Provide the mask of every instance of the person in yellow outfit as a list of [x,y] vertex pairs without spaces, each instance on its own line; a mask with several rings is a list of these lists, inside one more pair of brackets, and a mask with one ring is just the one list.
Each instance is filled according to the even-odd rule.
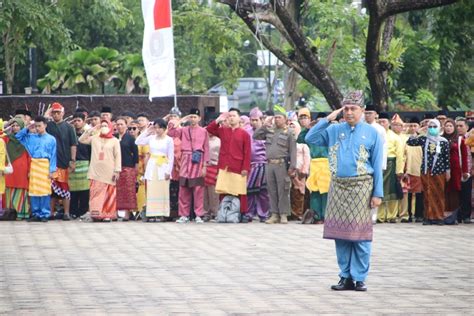
[[[404,129],[406,125],[398,114],[394,114],[391,120],[391,130],[401,138],[403,145],[403,155],[404,167],[407,159],[407,147],[406,143],[409,137],[410,136],[405,133]],[[408,177],[403,176],[400,180],[403,193],[403,198],[399,201],[398,206],[398,215],[402,222],[408,222],[409,218],[408,208],[408,186],[409,184]]]
[[[139,158],[138,167],[137,180],[138,184],[137,197],[137,209],[140,213],[144,208],[146,204],[146,188],[144,176],[145,172],[145,159],[149,151],[149,146],[147,145],[144,146],[140,145],[138,147],[138,154]],[[133,136],[136,139],[140,134],[138,125],[138,121],[134,120],[128,125],[128,130],[129,134]]]
[[396,223],[396,220],[398,212],[398,206],[400,197],[398,196],[397,191],[398,181],[400,181],[403,176],[404,166],[404,145],[402,139],[394,131],[390,129],[390,121],[388,113],[382,113],[379,114],[379,124],[383,126],[386,130],[387,158],[387,166],[383,173],[384,193],[383,203],[380,206],[378,210],[377,221],[379,223],[387,222],[392,223]]

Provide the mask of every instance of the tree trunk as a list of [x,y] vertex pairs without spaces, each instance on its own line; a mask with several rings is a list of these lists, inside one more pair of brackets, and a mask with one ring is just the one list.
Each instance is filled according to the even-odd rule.
[[4,48],[5,69],[5,73],[6,93],[9,94],[13,94],[14,78],[15,69],[16,63],[16,56],[14,51],[12,51],[11,46],[9,33],[8,31],[3,34],[2,40]]
[[298,99],[298,95],[296,93],[296,87],[298,82],[299,76],[297,72],[290,68],[287,68],[285,72],[285,76],[284,83],[285,81],[284,90],[285,94],[284,97],[284,105],[285,109],[290,110],[294,108],[294,105],[297,99]]

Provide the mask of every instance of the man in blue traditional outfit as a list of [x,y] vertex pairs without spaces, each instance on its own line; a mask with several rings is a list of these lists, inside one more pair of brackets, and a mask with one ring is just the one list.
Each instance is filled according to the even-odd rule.
[[32,212],[32,216],[28,221],[36,221],[47,222],[51,212],[50,202],[51,188],[51,180],[56,169],[56,139],[46,132],[47,120],[43,117],[37,117],[34,123],[36,130],[36,135],[29,132],[30,126],[24,128],[17,133],[16,137],[19,141],[27,150],[31,157],[31,161],[29,185],[29,193]]
[[[361,120],[364,110],[363,95],[361,91],[350,92],[343,102],[343,107],[333,112],[321,121],[308,132],[305,139],[306,143],[329,147],[329,163],[331,175],[331,182],[324,226],[323,238],[335,239],[337,260],[340,270],[340,280],[338,284],[330,287],[334,290],[346,290],[367,291],[365,280],[369,271],[371,250],[372,232],[371,208],[375,208],[380,205],[383,197],[383,175],[382,171],[383,155],[383,142],[376,129]],[[345,123],[331,124],[342,110]]]

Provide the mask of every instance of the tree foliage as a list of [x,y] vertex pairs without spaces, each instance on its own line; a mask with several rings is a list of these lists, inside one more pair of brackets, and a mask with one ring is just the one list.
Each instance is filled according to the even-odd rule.
[[40,45],[52,51],[58,51],[58,49],[67,47],[70,42],[70,35],[68,30],[64,25],[60,16],[61,12],[59,7],[53,2],[49,0],[4,0],[0,2],[0,32],[2,39],[2,44],[0,47],[0,53],[3,57],[3,69],[5,76],[7,87],[7,93],[12,93],[14,83],[15,69],[18,64],[24,64],[27,52],[27,48],[31,45]]
[[38,85],[43,91],[43,93],[62,92],[77,93],[104,93],[106,86],[111,86],[117,92],[124,92],[128,93],[135,92],[143,92],[146,87],[146,78],[143,67],[141,55],[135,54],[128,54],[122,55],[116,50],[103,47],[97,47],[91,50],[86,50],[82,49],[70,52],[68,55],[60,56],[57,60],[49,61],[46,63],[50,70],[44,77],[38,81]]
[[[364,89],[367,96],[372,96],[382,83],[382,91],[375,99],[375,104],[387,95],[387,105],[394,109],[400,104],[412,108],[472,108],[474,97],[474,57],[472,18],[474,14],[474,1],[462,0],[453,5],[429,10],[412,10],[450,3],[455,0],[366,0],[366,13],[352,6],[350,0],[300,0],[290,1],[218,0],[224,4],[207,5],[208,1],[188,0],[173,0],[173,15],[178,93],[201,93],[222,80],[230,92],[238,78],[244,76],[267,76],[268,67],[259,68],[256,64],[255,51],[266,46],[287,65],[286,73],[298,73],[305,81],[295,85],[294,75],[288,92],[294,97],[302,95],[319,109],[338,106],[344,92],[351,89]],[[140,1],[132,0],[5,0],[0,2],[0,33],[2,37],[0,48],[0,79],[7,82],[8,92],[19,91],[28,84],[27,49],[31,46],[37,47],[40,84],[45,91],[66,93],[83,92],[145,93],[147,88],[141,56],[143,25]],[[268,37],[268,23],[276,26]],[[375,40],[370,43],[366,40],[372,36]]]
[[175,40],[175,50],[178,86],[180,91],[184,93],[201,93],[217,82],[223,80],[228,88],[232,87],[243,72],[240,65],[245,57],[240,53],[245,39],[244,33],[245,29],[238,21],[219,8],[211,8],[204,5],[200,5],[198,1],[191,0],[180,5],[178,10],[174,11],[173,17]]

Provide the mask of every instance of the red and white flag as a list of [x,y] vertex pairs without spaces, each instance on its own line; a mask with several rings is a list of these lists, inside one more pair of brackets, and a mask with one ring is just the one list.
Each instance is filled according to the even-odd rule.
[[149,97],[151,102],[153,97],[159,97],[176,95],[175,63],[174,56],[174,48],[172,24],[172,17],[171,0],[142,0],[142,9],[144,20],[144,33],[142,53],[145,69],[149,86]]

